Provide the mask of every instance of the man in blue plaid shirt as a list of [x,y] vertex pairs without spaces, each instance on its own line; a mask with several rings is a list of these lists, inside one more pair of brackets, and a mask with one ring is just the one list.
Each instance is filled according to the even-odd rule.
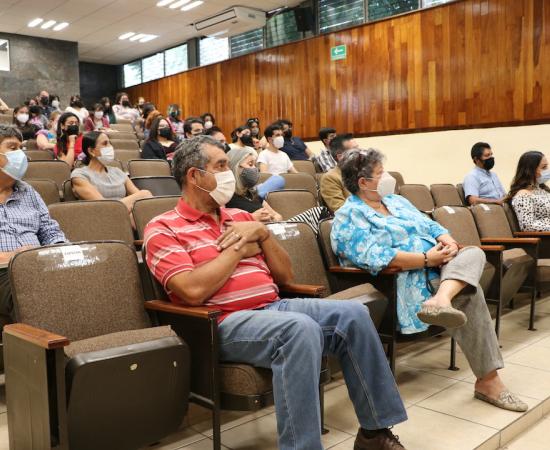
[[39,194],[29,185],[21,180],[24,175],[28,165],[26,155],[21,149],[22,137],[19,131],[14,127],[0,124],[0,320],[4,323],[8,322],[12,312],[12,306],[11,291],[7,266],[12,256],[27,248],[65,242],[67,241],[57,222],[50,217],[48,209]]

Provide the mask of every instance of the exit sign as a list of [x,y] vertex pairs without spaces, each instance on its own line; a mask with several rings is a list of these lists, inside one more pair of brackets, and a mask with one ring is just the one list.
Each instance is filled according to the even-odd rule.
[[333,61],[346,59],[347,55],[347,49],[346,45],[340,45],[331,48],[331,60]]

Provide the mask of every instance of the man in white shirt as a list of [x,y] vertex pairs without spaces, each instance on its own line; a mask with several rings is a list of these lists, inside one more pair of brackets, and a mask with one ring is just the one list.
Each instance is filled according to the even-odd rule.
[[288,155],[280,150],[284,144],[283,130],[279,124],[272,124],[264,130],[264,135],[268,143],[268,147],[259,154],[258,159],[260,172],[270,173],[274,175],[278,175],[284,173],[298,173],[294,167]]

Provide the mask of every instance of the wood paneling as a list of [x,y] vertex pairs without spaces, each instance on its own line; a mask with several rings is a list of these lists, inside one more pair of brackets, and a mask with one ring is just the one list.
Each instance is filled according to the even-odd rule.
[[[320,126],[335,126],[338,131],[366,135],[421,130],[538,122],[550,120],[550,0],[465,0],[267,50],[147,83],[128,89],[133,98],[140,94],[154,102],[164,111],[169,103],[180,103],[184,116],[197,115],[207,111],[214,113],[220,126],[227,132],[250,117],[259,117],[264,127],[276,118],[288,117],[295,123],[295,134],[314,139]],[[347,60],[330,61],[330,47],[340,44],[348,45]]]

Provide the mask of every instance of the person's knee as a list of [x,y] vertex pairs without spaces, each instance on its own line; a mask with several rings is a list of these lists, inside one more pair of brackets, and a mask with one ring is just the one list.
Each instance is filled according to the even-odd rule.
[[149,198],[153,197],[153,194],[148,190],[140,190],[139,193],[141,198]]
[[484,252],[478,247],[473,246],[469,246],[462,249],[461,252],[462,253],[466,256],[466,255],[474,261],[478,261],[484,265],[486,261],[486,257]]
[[312,350],[322,350],[323,340],[323,333],[319,324],[310,317],[304,314],[296,314],[289,318],[283,330],[282,337],[286,336],[286,340],[293,341],[294,345],[306,347]]

